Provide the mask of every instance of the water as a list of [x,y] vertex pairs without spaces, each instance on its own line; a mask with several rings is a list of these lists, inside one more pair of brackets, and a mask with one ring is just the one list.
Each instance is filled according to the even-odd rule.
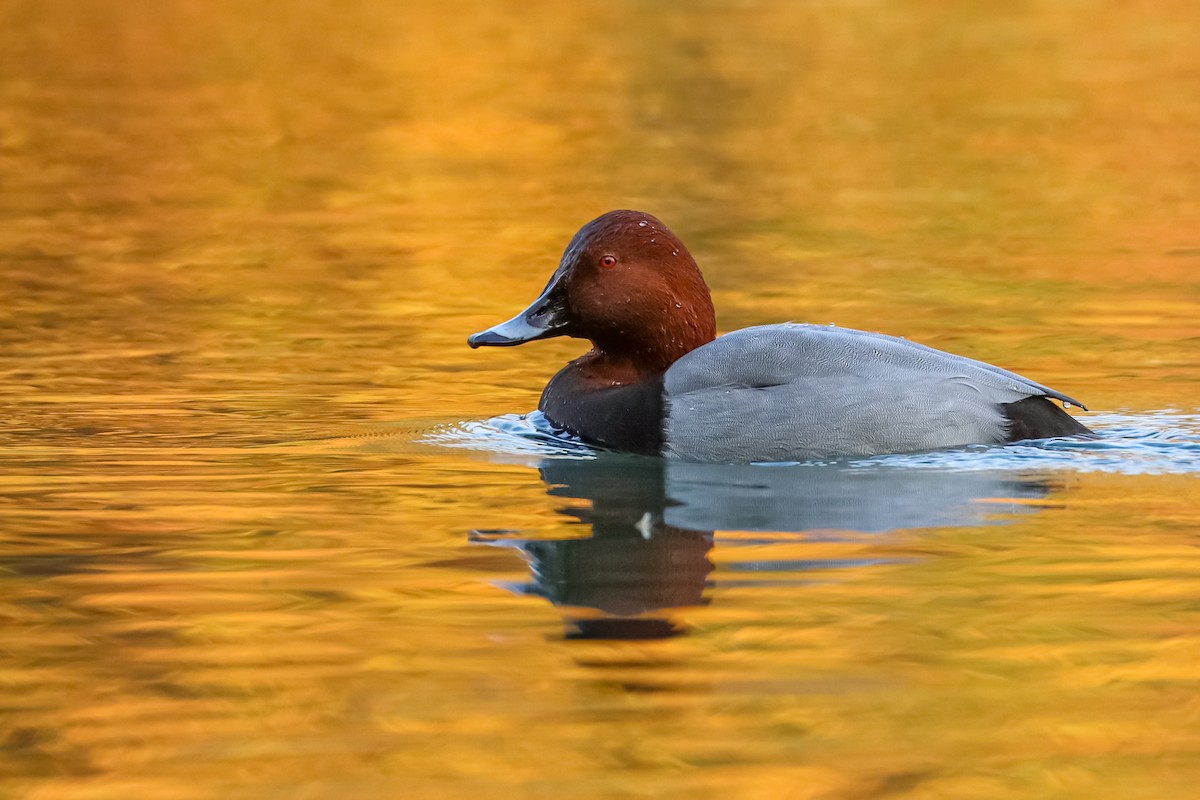
[[[929,452],[777,464],[752,465],[762,468],[826,465],[853,472],[876,467],[893,467],[911,471],[920,467],[957,471],[1049,470],[1077,472],[1103,471],[1130,474],[1200,474],[1200,414],[1166,411],[1088,415],[1088,422],[1098,434],[1097,438],[1061,438],[1022,442],[1004,446],[977,446]],[[417,438],[418,442],[490,453],[508,460],[542,457],[595,458],[604,454],[553,426],[538,410],[525,414],[507,414],[490,419],[437,426]],[[674,464],[673,469],[689,469],[699,465]],[[752,468],[744,470],[747,474],[766,474]]]
[[[1200,519],[1200,318],[1198,12],[1192,5],[841,3],[574,4],[530,10],[526,3],[112,3],[69,0],[0,5],[0,402],[0,796],[30,798],[714,797],[1191,797],[1200,775],[1200,568],[1196,548]],[[578,225],[618,206],[655,212],[687,242],[713,288],[721,330],[792,319],[879,330],[1012,368],[1081,399],[1102,438],[792,465],[691,465],[600,453],[560,437],[531,411],[547,378],[582,347],[562,339],[503,350],[469,351],[465,336],[512,315],[537,294]]]

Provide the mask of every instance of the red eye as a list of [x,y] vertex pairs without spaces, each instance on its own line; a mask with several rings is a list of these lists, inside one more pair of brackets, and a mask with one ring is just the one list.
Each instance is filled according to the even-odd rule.
[[607,268],[611,268],[615,266],[617,262],[617,260],[614,256],[610,255],[606,255],[601,258],[600,263],[602,267]]

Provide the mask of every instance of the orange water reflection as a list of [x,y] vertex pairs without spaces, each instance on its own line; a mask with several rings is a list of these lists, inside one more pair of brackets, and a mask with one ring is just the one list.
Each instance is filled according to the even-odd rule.
[[[795,535],[796,508],[750,526],[662,492],[664,527],[685,531],[680,581],[659,584],[661,620],[688,635],[641,641],[564,639],[562,627],[589,607],[576,592],[562,610],[506,590],[538,583],[517,551],[472,544],[471,529],[500,528],[552,552],[590,533],[570,520],[612,510],[613,494],[562,493],[528,461],[415,443],[430,427],[533,408],[545,379],[581,345],[560,340],[507,352],[469,352],[464,335],[509,314],[539,288],[572,231],[600,211],[632,205],[658,214],[688,242],[714,288],[722,329],[792,318],[884,330],[1014,368],[1110,411],[1196,410],[1200,291],[1200,94],[1196,4],[786,3],[599,4],[294,2],[13,2],[0,6],[0,398],[0,643],[0,794],[24,798],[527,797],[1015,797],[1190,797],[1200,776],[1196,666],[1200,661],[1195,474],[1017,473],[1001,490],[965,492],[983,517],[914,521],[872,534],[826,519],[840,536]],[[759,505],[805,493],[773,487]],[[639,514],[616,533],[641,538]]]

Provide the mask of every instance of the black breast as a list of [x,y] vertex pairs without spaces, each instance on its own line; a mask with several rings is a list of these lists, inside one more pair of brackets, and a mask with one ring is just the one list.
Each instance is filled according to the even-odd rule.
[[664,388],[661,374],[630,383],[613,385],[591,379],[572,363],[558,373],[547,386],[541,397],[539,408],[549,420],[591,444],[621,451],[651,455],[661,454],[664,443]]

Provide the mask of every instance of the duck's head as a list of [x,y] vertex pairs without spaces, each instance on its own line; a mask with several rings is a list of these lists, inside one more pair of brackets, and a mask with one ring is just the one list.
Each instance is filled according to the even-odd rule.
[[620,210],[610,212],[586,224],[573,238],[545,289],[526,309],[509,320],[468,337],[469,346],[512,346],[530,341],[564,335],[590,340],[597,352],[606,357],[628,361],[645,370],[662,370],[685,354],[715,338],[715,317],[710,294],[696,263],[682,242],[657,218],[643,212]]

